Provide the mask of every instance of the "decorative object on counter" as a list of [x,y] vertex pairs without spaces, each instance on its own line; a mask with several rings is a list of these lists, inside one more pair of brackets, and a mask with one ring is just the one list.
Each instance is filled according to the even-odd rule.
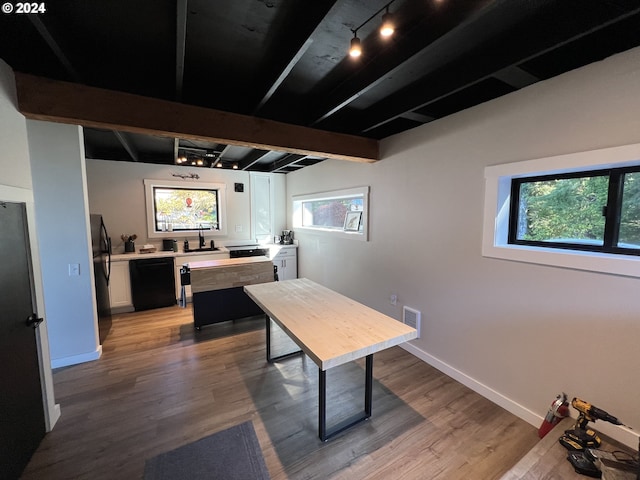
[[124,249],[125,253],[134,253],[135,251],[135,245],[134,241],[137,237],[136,233],[131,235],[129,234],[121,234],[121,239],[123,240],[124,244]]
[[293,235],[294,237],[293,231],[289,230],[284,230],[282,231],[281,240],[281,244],[284,244],[289,245],[293,244]]
[[355,232],[359,231],[362,217],[362,211],[351,211],[346,213],[344,225],[344,231],[355,231]]
[[145,244],[144,246],[140,248],[140,252],[141,254],[148,253],[152,253],[156,252],[156,248],[154,245],[150,244]]
[[163,239],[163,251],[176,251],[178,250],[174,250],[174,243],[177,241],[173,239]]

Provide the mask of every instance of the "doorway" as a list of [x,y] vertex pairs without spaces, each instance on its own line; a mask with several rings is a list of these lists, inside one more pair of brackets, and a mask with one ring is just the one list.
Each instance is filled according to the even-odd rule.
[[35,329],[41,320],[37,318],[33,290],[33,277],[25,203],[0,202],[0,298],[0,389],[3,393],[0,397],[0,462],[3,466],[0,479],[18,479],[45,434],[45,418]]

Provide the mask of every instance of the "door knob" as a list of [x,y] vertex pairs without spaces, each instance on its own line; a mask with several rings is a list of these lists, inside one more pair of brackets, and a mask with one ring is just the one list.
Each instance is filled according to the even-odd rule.
[[38,327],[40,323],[42,323],[44,319],[38,317],[35,313],[31,315],[26,319],[26,325],[31,327],[35,329],[36,328]]

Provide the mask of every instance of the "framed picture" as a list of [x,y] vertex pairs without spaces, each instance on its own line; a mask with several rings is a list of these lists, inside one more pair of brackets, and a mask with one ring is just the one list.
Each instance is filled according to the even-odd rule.
[[362,215],[362,211],[351,211],[346,214],[344,225],[344,231],[355,231],[355,232],[359,231]]

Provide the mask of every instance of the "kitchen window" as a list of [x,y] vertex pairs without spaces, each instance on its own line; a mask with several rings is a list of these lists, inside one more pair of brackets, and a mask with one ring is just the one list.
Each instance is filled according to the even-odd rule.
[[147,221],[149,238],[170,237],[182,234],[191,234],[203,230],[211,234],[226,234],[224,221],[225,211],[225,184],[167,182],[152,180],[144,180],[147,203]]
[[312,231],[320,233],[367,241],[367,230],[369,186],[304,195],[293,196],[293,223],[294,229]]
[[509,230],[509,243],[514,244],[621,254],[640,255],[640,167],[632,167],[512,179],[512,185]]
[[482,253],[485,257],[635,277],[640,277],[640,195],[638,183],[640,179],[640,143],[485,167],[485,192]]

